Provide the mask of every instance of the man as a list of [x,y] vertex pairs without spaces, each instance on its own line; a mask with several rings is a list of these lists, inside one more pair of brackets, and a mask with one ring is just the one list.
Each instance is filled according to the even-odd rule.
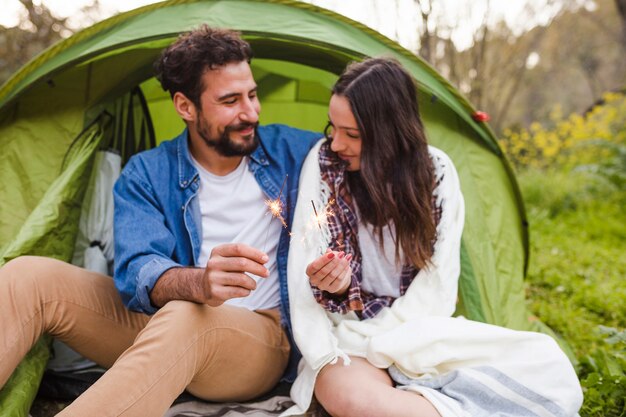
[[155,67],[163,88],[170,92],[176,110],[188,127],[179,137],[130,159],[115,187],[115,288],[111,279],[49,258],[21,257],[0,268],[0,312],[4,328],[0,335],[0,387],[4,384],[25,353],[43,333],[49,333],[109,370],[86,392],[58,415],[65,416],[161,416],[183,389],[210,401],[239,401],[251,399],[271,389],[283,374],[289,359],[287,289],[285,283],[289,235],[280,222],[267,214],[266,200],[281,199],[287,224],[291,223],[290,207],[294,208],[300,165],[319,135],[282,126],[257,127],[260,107],[250,66],[251,48],[236,32],[202,27],[182,36],[163,52]]

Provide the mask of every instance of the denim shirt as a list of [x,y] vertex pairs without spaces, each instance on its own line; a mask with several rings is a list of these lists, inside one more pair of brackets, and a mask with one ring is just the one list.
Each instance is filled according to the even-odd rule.
[[[188,144],[188,132],[186,128],[176,139],[162,143],[159,147],[134,155],[126,165],[114,187],[115,284],[125,305],[131,310],[152,314],[158,310],[150,302],[149,295],[159,277],[169,268],[195,266],[200,253],[202,242],[201,215],[197,196],[200,184],[199,174],[191,162]],[[295,208],[301,166],[310,149],[322,135],[281,125],[267,125],[258,128],[259,145],[249,158],[249,168],[263,191],[270,199],[277,199],[286,175],[287,179],[281,198],[284,208],[283,215],[289,228],[282,228],[277,251],[277,265],[280,286],[281,312],[283,323],[291,336],[286,269],[289,246],[289,232]]]

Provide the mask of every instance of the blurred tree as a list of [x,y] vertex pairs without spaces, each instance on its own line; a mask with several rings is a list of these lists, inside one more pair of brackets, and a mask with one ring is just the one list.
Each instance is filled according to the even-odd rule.
[[615,4],[617,8],[617,12],[619,13],[622,30],[620,42],[622,45],[622,57],[621,64],[619,69],[622,73],[626,73],[626,0],[615,0]]
[[70,31],[67,25],[67,19],[55,17],[45,5],[37,5],[31,0],[20,0],[26,11],[22,16],[19,26],[8,28],[0,25],[0,84],[7,80],[15,71],[27,62],[35,55],[59,40]]
[[[23,12],[20,16],[20,22],[14,27],[5,27],[0,24],[0,85],[6,81],[12,74],[36,55],[63,38],[70,36],[77,28],[70,24],[69,18],[56,17],[44,3],[37,4],[32,0],[19,0],[24,8]],[[84,27],[94,23],[98,18],[100,10],[100,4],[98,0],[93,1],[80,9],[80,26]]]
[[[528,127],[534,120],[550,125],[550,115],[558,105],[557,111],[566,114],[585,111],[607,91],[623,89],[626,85],[626,58],[621,41],[620,15],[616,10],[616,2],[612,0],[595,0],[595,8],[571,11],[558,16],[546,30],[540,45],[534,50],[538,58],[537,65],[527,70],[521,82],[524,86],[513,99],[510,113],[502,123],[503,127],[518,125]],[[532,31],[517,41],[524,42],[526,38],[533,35]]]
[[[511,28],[502,20],[495,19],[488,0],[484,9],[476,2],[460,3],[456,9],[456,22],[450,10],[444,11],[442,0],[413,0],[418,10],[418,31],[420,43],[417,53],[435,67],[466,95],[474,106],[489,113],[496,133],[509,126],[528,126],[533,121],[549,121],[549,113],[557,103],[561,103],[561,109],[567,113],[584,110],[606,91],[623,88],[626,77],[626,0],[545,0],[541,2],[528,2],[517,20],[521,22],[542,22],[529,29]],[[452,39],[455,28],[468,21],[479,21],[471,33],[470,48],[459,51]]]
[[[517,34],[502,20],[498,21],[494,18],[490,0],[486,0],[482,5],[472,2],[467,2],[457,7],[456,22],[451,17],[451,13],[443,13],[441,0],[413,0],[419,10],[418,27],[420,42],[418,54],[439,70],[468,97],[474,106],[489,113],[495,130],[500,130],[506,120],[511,106],[522,84],[523,77],[529,66],[529,60],[540,43],[550,22],[566,10],[579,7],[580,1],[545,0],[541,2],[527,2],[519,17],[520,22],[538,22],[543,18],[542,24],[531,31],[531,35],[521,36]],[[460,52],[452,41],[452,35],[461,22],[476,21],[480,22],[471,33],[471,46]],[[546,10],[552,14],[545,22]]]
[[433,0],[414,0],[419,11],[418,18],[421,26],[419,55],[428,62],[433,62],[433,57],[434,45],[437,39],[435,16],[433,13]]
[[626,53],[626,0],[615,0],[617,9],[620,16],[621,26],[621,43],[625,55]]

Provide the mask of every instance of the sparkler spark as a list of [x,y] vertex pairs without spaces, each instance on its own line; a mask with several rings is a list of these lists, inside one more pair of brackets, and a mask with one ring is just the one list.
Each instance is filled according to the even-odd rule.
[[331,199],[323,208],[323,209],[318,212],[314,203],[312,199],[311,202],[314,214],[312,219],[319,229],[322,230],[322,225],[327,225],[329,217],[334,216],[334,212],[332,209],[332,205],[334,204],[334,200]]
[[[308,231],[303,234],[301,241],[304,242],[306,241],[308,232],[309,232],[316,228],[319,229],[319,232],[323,237],[325,233],[322,227],[327,225],[330,217],[334,216],[334,211],[332,210],[332,206],[334,203],[334,199],[331,199],[322,209],[318,211],[313,200],[311,200],[311,204],[313,209],[313,213],[307,226]],[[323,254],[325,251],[323,247],[319,247],[320,254]]]
[[288,228],[287,224],[285,220],[282,215],[283,205],[281,199],[282,193],[286,183],[289,174],[286,174],[279,192],[278,198],[273,200],[274,199],[269,199],[265,200],[265,204],[268,208],[268,211],[271,215],[266,234],[266,237],[264,245],[264,252],[267,244],[267,240],[269,235],[269,231],[271,223],[274,218],[278,218],[281,222],[284,228]]
[[287,225],[282,215],[283,204],[280,199],[280,194],[279,198],[275,200],[265,200],[265,203],[268,208],[269,212],[273,218],[277,218],[282,222],[283,227],[287,228]]

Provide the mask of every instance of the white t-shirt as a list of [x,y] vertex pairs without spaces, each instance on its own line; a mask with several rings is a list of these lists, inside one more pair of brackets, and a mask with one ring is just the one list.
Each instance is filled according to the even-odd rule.
[[[396,265],[395,260],[395,245],[392,233],[388,225],[383,228],[384,248],[384,253],[380,248],[378,235],[374,233],[373,225],[365,225],[359,218],[358,227],[358,236],[359,246],[362,256],[362,279],[361,286],[366,292],[374,294],[378,296],[391,296],[397,299],[400,295],[400,278],[402,271],[402,265]],[[402,258],[402,250],[400,254]]]
[[257,287],[248,297],[229,299],[226,304],[243,307],[251,310],[275,308],[280,305],[280,296],[276,261],[277,249],[282,225],[280,220],[271,216],[265,203],[266,197],[248,167],[248,158],[244,157],[238,167],[232,172],[224,176],[220,176],[210,173],[192,158],[193,162],[199,173],[200,179],[200,186],[198,194],[202,222],[201,226],[202,244],[197,267],[205,267],[213,248],[224,243],[244,243],[266,252],[270,260],[265,265],[270,273],[268,279],[249,274],[257,281]]

